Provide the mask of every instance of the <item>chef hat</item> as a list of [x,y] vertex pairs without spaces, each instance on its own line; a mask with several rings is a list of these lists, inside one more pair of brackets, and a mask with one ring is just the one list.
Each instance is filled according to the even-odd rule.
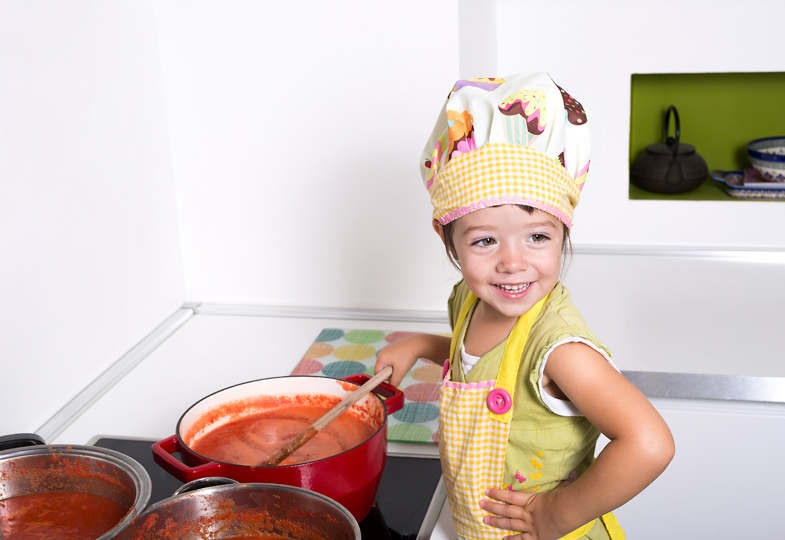
[[421,158],[421,172],[434,207],[433,218],[444,224],[481,208],[509,204],[527,205],[550,213],[571,228],[574,208],[577,204],[589,168],[591,141],[586,115],[582,105],[554,82],[546,72],[498,78],[459,80],[451,90]]

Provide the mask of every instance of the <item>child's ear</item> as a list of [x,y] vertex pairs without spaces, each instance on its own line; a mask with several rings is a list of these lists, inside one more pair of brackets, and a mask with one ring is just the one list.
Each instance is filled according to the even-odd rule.
[[432,222],[432,226],[434,230],[437,234],[442,240],[443,243],[445,243],[445,239],[444,238],[442,225],[435,218]]
[[447,252],[447,256],[454,267],[459,270],[461,269],[460,264],[458,261],[458,255],[455,251],[455,246],[452,241],[452,228],[450,227],[445,228],[441,223],[434,219],[430,224],[442,240],[442,244],[444,244],[444,248]]
[[444,226],[434,219],[432,222],[432,226],[434,230],[440,238],[444,245],[448,255],[452,263],[457,267],[456,263],[458,260],[457,254],[455,252],[454,247],[451,241],[447,239],[446,234],[448,234],[445,230]]
[[435,218],[432,222],[432,226],[437,235],[439,236],[445,246],[449,251],[450,245],[445,236],[444,226],[439,223]]

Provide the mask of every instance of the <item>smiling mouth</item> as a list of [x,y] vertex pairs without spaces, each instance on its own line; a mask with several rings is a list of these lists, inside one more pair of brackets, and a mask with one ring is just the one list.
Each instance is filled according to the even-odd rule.
[[500,289],[506,292],[511,293],[518,293],[522,292],[528,288],[531,284],[531,282],[527,282],[529,283],[511,285],[503,284],[496,284],[495,286]]

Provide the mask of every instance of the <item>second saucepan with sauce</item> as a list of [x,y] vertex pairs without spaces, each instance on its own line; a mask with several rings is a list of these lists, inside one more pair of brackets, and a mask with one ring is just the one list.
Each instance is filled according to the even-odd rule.
[[229,540],[253,539],[258,540],[358,540],[362,537],[358,524],[348,511],[331,499],[317,493],[301,488],[276,484],[232,484],[230,479],[209,478],[188,483],[171,497],[150,506],[117,536],[116,540],[195,540],[207,538]]
[[126,455],[109,449],[77,445],[45,445],[43,439],[34,434],[16,434],[0,438],[0,538],[14,539],[33,538],[89,538],[99,540],[112,539],[133,521],[146,506],[151,494],[151,479],[142,465]]
[[[153,445],[155,461],[183,483],[206,477],[221,476],[244,482],[257,482],[290,485],[321,493],[343,505],[359,522],[371,511],[386,460],[387,432],[387,416],[403,407],[403,393],[386,383],[378,388],[378,392],[367,395],[281,464],[272,468],[260,465],[272,452],[309,426],[312,422],[362,384],[369,377],[359,375],[345,379],[313,376],[293,376],[263,379],[240,384],[218,391],[192,405],[182,416],[177,425],[176,434]],[[378,394],[387,393],[385,400]]]

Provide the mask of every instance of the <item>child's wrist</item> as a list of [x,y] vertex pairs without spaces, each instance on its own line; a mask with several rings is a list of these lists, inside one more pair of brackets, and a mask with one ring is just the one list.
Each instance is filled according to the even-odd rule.
[[560,488],[547,493],[541,494],[543,506],[546,508],[547,516],[553,527],[562,536],[566,535],[585,524],[576,511],[576,505],[570,500],[569,493],[565,493],[566,488]]

